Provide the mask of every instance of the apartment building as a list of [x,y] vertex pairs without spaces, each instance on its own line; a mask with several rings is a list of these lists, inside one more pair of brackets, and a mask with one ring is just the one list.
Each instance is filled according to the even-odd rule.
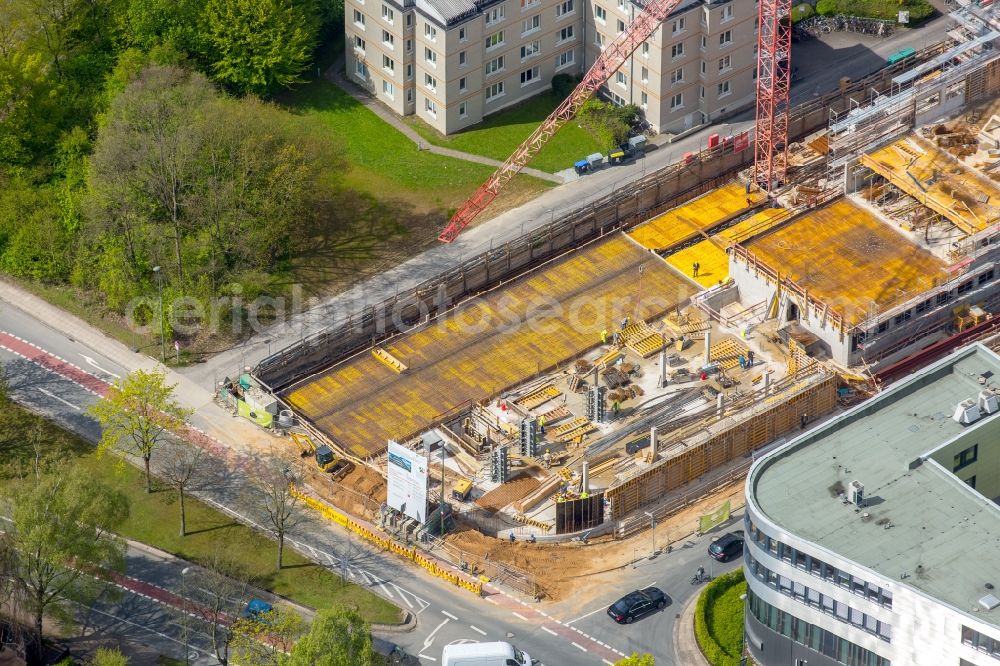
[[1000,402],[1000,357],[990,348],[979,343],[958,351],[758,459],[747,476],[746,491],[744,571],[748,584],[744,622],[747,653],[762,666],[987,666],[1000,660],[1000,599],[994,588],[1000,578],[1000,560],[996,556],[1000,539]]
[[[414,114],[445,135],[481,122],[484,117],[549,89],[552,77],[561,72],[578,75],[593,63],[602,48],[620,34],[643,6],[631,0],[345,0],[347,74],[399,115]],[[680,132],[752,101],[756,4],[750,0],[692,0],[682,4],[605,85],[604,95],[619,104],[635,103],[644,109],[648,121],[659,131]]]

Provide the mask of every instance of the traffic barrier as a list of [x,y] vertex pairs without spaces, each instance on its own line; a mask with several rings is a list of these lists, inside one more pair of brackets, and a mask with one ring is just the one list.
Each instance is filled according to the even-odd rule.
[[310,497],[292,486],[291,493],[305,504],[330,520],[337,523],[382,548],[414,562],[432,574],[457,586],[468,590],[478,595],[482,595],[482,582],[469,580],[459,574],[439,565],[436,561],[419,553],[415,547],[407,547],[398,543],[387,536],[363,525],[334,509],[318,499]]

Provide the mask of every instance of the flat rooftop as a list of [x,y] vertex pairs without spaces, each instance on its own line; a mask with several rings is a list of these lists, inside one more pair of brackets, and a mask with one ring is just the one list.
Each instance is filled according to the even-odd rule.
[[1000,188],[946,151],[934,146],[931,141],[912,135],[903,138],[861,157],[861,162],[925,206],[942,215],[968,235],[981,231],[1000,218]]
[[[748,477],[748,494],[764,515],[785,530],[873,570],[902,586],[911,587],[964,612],[973,611],[984,621],[1000,624],[1000,607],[989,612],[977,603],[986,593],[983,583],[1000,581],[1000,560],[992,556],[1000,546],[1000,509],[929,458],[932,451],[955,437],[994,446],[1000,431],[1000,413],[987,416],[967,427],[952,420],[953,409],[960,400],[975,398],[983,387],[977,381],[980,375],[991,371],[994,383],[1000,373],[1000,356],[980,345],[965,348],[761,459]],[[861,482],[870,501],[867,518],[852,505],[845,505],[836,495],[853,480]],[[910,471],[912,461],[926,459]]]
[[294,385],[282,392],[288,403],[341,446],[364,458],[382,452],[391,438],[401,441],[437,424],[463,405],[485,400],[578,356],[600,344],[601,330],[615,331],[623,317],[649,319],[671,310],[696,290],[669,266],[620,232],[581,248],[479,298],[471,300],[446,317],[432,321],[379,347],[408,368],[400,374],[367,351]]
[[874,306],[879,310],[887,309],[932,288],[937,281],[946,278],[945,263],[925,249],[915,244],[866,209],[842,197],[831,204],[811,211],[774,230],[744,243],[759,259],[782,275],[788,277],[843,316],[846,321],[857,325]]

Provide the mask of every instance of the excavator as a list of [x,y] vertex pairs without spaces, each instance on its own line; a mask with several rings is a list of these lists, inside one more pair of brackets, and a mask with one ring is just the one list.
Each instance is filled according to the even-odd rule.
[[334,480],[339,480],[348,474],[353,468],[353,463],[337,454],[328,446],[324,444],[317,446],[310,437],[304,434],[292,432],[291,436],[293,440],[301,449],[301,458],[313,457],[318,468],[322,471],[331,474]]

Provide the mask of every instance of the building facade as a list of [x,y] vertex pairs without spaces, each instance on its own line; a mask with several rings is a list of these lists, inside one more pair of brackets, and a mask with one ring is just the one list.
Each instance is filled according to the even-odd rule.
[[[993,587],[1000,576],[1000,512],[995,501],[1000,495],[1000,449],[996,373],[1000,371],[1000,357],[983,345],[963,349],[759,459],[749,473],[746,488],[744,572],[748,583],[745,620],[746,649],[761,666],[986,666],[1000,662],[1000,604]],[[958,406],[977,405],[977,410],[962,422],[954,417]]]
[[[346,74],[399,115],[416,115],[444,135],[480,123],[484,117],[550,89],[551,79],[560,72],[580,76],[643,7],[630,0],[345,0]],[[604,95],[618,104],[634,103],[642,108],[650,124],[659,131],[678,132],[714,120],[717,116],[752,102],[754,91],[754,55],[756,4],[750,0],[685,1],[605,85]]]

